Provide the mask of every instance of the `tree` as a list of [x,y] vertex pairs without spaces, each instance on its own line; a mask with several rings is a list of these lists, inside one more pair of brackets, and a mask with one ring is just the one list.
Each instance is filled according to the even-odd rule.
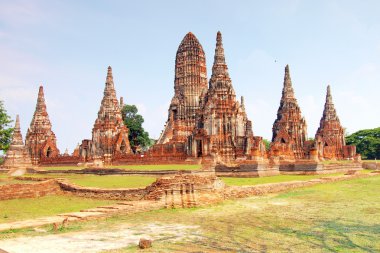
[[134,152],[140,147],[143,149],[145,149],[152,145],[151,139],[149,138],[149,134],[144,129],[142,125],[144,121],[143,117],[139,114],[138,115],[138,110],[136,106],[134,105],[124,105],[123,109],[122,107],[122,111],[123,119],[125,124],[129,129],[129,139],[131,147]]
[[267,151],[271,150],[270,149],[270,141],[266,139],[263,138],[263,142]]
[[361,130],[354,133],[346,137],[346,144],[349,145],[355,145],[359,154],[361,154],[363,159],[380,159],[380,127],[378,128]]
[[4,107],[3,103],[4,102],[0,100],[0,150],[4,152],[5,153],[8,149],[11,141],[13,130],[13,129],[10,124],[12,121],[10,117]]

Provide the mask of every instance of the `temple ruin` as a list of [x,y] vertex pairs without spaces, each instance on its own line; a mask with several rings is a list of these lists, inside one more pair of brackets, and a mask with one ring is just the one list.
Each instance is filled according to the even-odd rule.
[[353,158],[355,151],[354,152],[355,147],[351,146],[346,146],[345,142],[344,129],[341,125],[338,117],[336,111],[332,98],[330,87],[328,84],[327,88],[326,99],[325,103],[322,117],[320,121],[320,125],[316,133],[315,138],[315,144],[318,154],[319,159],[340,160],[346,158]]
[[297,159],[302,159],[306,157],[306,152],[304,144],[307,139],[307,125],[304,117],[302,116],[300,108],[295,97],[295,96],[290,75],[289,66],[286,64],[282,95],[279,108],[277,113],[277,117],[273,125],[272,131],[273,133],[271,145],[271,153],[276,154],[282,159],[288,159],[292,160]]
[[258,150],[256,154],[264,155],[265,149],[262,143],[262,137],[253,137],[252,127],[252,123],[247,117],[245,110],[243,96],[240,104],[236,97],[225,59],[221,33],[217,32],[216,46],[211,78],[209,82],[209,88],[204,96],[201,96],[198,110],[197,110],[195,127],[191,135],[188,139],[188,154],[193,157],[201,157],[212,156],[217,162],[230,163],[240,158],[243,159],[252,158],[252,150]]
[[27,149],[24,145],[24,144],[21,132],[20,124],[19,115],[17,115],[11,143],[6,153],[5,160],[3,166],[7,169],[22,168],[26,169],[27,168],[33,167],[31,158],[29,153]]
[[47,112],[44,94],[43,86],[40,86],[39,89],[36,107],[30,126],[27,131],[25,143],[26,147],[30,153],[32,159],[32,163],[36,165],[40,163],[40,160],[47,158],[53,158],[58,156],[60,152],[56,144],[56,136],[52,130],[52,126]]
[[[100,159],[107,164],[111,163],[114,156],[118,154],[126,154],[131,153],[131,150],[128,135],[129,130],[125,125],[123,121],[120,105],[116,95],[113,78],[112,69],[109,65],[104,90],[104,95],[101,103],[97,118],[95,121],[92,132],[92,139],[82,141],[82,145],[80,147],[80,155],[85,162],[86,160]],[[123,103],[122,98],[120,103]]]
[[185,142],[187,138],[192,132],[195,126],[195,119],[196,113],[199,108],[199,103],[207,90],[207,79],[206,58],[202,46],[193,33],[189,32],[183,39],[179,46],[176,54],[175,67],[174,90],[174,95],[171,101],[168,112],[168,119],[166,123],[165,128],[158,139],[157,144],[164,144],[170,142]]
[[[48,166],[59,165],[70,165],[89,162],[96,165],[99,161],[103,164],[120,164],[201,163],[207,167],[216,168],[217,175],[229,175],[238,171],[246,176],[265,175],[275,175],[278,171],[311,170],[317,170],[321,168],[320,160],[329,159],[353,159],[357,156],[355,146],[345,146],[344,132],[333,104],[329,85],[327,89],[326,101],[320,126],[315,136],[315,141],[307,139],[307,124],[295,97],[288,64],[286,67],[280,104],[272,130],[273,134],[269,150],[266,150],[262,137],[254,136],[252,122],[248,119],[243,97],[237,99],[226,62],[221,33],[217,32],[214,60],[210,80],[207,79],[206,58],[202,46],[193,33],[189,32],[182,40],[176,53],[175,65],[174,94],[168,110],[168,117],[165,127],[155,145],[140,154],[133,154],[128,138],[129,129],[125,126],[122,111],[124,104],[123,98],[117,99],[111,66],[108,68],[103,97],[92,131],[92,139],[83,139],[70,156],[67,151],[61,155],[56,145],[56,139],[48,116],[42,85],[39,89],[37,104],[32,121],[26,135],[25,146],[31,157],[32,164]],[[8,165],[14,149],[10,149]],[[20,157],[22,152],[17,151]]]

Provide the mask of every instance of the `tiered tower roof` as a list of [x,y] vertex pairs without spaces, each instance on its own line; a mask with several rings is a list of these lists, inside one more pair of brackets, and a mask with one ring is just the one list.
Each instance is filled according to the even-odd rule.
[[46,157],[54,157],[59,155],[59,151],[56,144],[56,137],[52,129],[52,125],[49,118],[46,105],[43,86],[40,86],[35,110],[30,126],[27,132],[25,144],[31,155],[34,164],[38,164],[41,158]]
[[98,116],[95,122],[92,132],[92,138],[91,157],[99,156],[100,157],[106,154],[112,156],[116,154],[125,154],[131,152],[130,145],[128,138],[128,130],[123,121],[120,105],[116,95],[113,78],[112,69],[109,65],[107,72],[107,75],[103,94],[104,94],[98,113]]
[[172,141],[173,142],[184,142],[191,133],[195,125],[195,118],[196,112],[199,108],[199,104],[207,90],[207,76],[206,59],[204,51],[198,40],[193,33],[189,32],[183,39],[178,48],[176,55],[175,66],[174,95],[171,101],[168,112],[168,119],[166,123],[165,128],[160,137],[157,143],[162,144]]
[[[286,145],[290,154],[286,154],[290,157],[299,158],[305,158],[305,153],[303,149],[304,144],[307,139],[307,127],[305,119],[302,116],[301,111],[296,98],[294,92],[290,75],[289,65],[286,65],[285,70],[284,81],[281,100],[279,108],[277,114],[277,118],[274,123],[273,127],[272,146],[275,148],[280,148],[281,145]],[[282,150],[285,147],[281,147]]]
[[23,142],[20,125],[19,115],[17,115],[11,143],[8,150],[7,151],[4,163],[4,167],[9,169],[13,169],[22,168],[32,167],[32,165],[31,158],[29,153],[26,149]]
[[324,109],[322,117],[320,121],[320,125],[316,133],[315,139],[319,154],[320,158],[329,159],[342,159],[344,155],[343,154],[343,148],[345,145],[344,130],[340,123],[339,117],[337,115],[334,104],[332,98],[330,86],[327,86],[326,99]]

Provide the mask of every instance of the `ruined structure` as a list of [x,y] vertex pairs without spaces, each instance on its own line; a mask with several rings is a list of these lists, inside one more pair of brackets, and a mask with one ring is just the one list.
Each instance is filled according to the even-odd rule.
[[221,32],[217,33],[215,53],[211,77],[208,84],[207,77],[205,53],[197,38],[190,31],[183,39],[177,50],[175,64],[174,95],[169,106],[167,122],[156,144],[149,149],[137,155],[132,152],[128,138],[128,129],[124,124],[124,119],[121,111],[124,105],[123,97],[117,100],[113,79],[111,66],[108,70],[103,97],[97,118],[92,129],[92,138],[82,140],[72,154],[59,155],[54,134],[51,130],[51,125],[46,110],[42,86],[40,90],[36,110],[29,130],[27,134],[26,144],[35,164],[52,165],[63,165],[83,163],[87,166],[101,164],[167,164],[202,163],[205,170],[211,168],[219,175],[248,176],[274,175],[279,171],[316,171],[321,169],[319,158],[334,159],[353,158],[356,152],[354,146],[345,146],[343,131],[331,100],[330,90],[327,95],[325,109],[321,124],[316,136],[316,142],[307,140],[307,126],[295,97],[288,66],[285,67],[285,74],[281,100],[273,127],[273,134],[270,150],[266,151],[262,137],[254,136],[251,122],[247,116],[243,98],[237,100],[225,59]]
[[330,87],[328,84],[327,89],[326,99],[324,107],[323,115],[320,121],[320,125],[316,133],[315,138],[315,145],[318,152],[318,157],[321,159],[341,159],[345,158],[344,151],[346,149],[346,157],[351,157],[356,154],[351,154],[352,147],[345,145],[344,130],[340,123],[339,117],[337,115],[334,104],[332,99]]
[[185,142],[187,138],[193,131],[195,124],[195,114],[199,107],[200,100],[207,90],[207,75],[205,54],[201,45],[195,35],[189,32],[183,39],[176,53],[174,89],[174,95],[171,101],[168,112],[168,119],[166,123],[165,128],[158,140],[156,144],[164,144],[170,142]]
[[30,155],[28,151],[25,147],[24,145],[20,127],[19,115],[17,115],[11,143],[8,150],[7,149],[5,160],[3,165],[6,169],[23,168],[28,168],[32,167],[32,163]]
[[106,164],[111,162],[113,157],[118,154],[126,154],[131,153],[130,144],[128,138],[128,130],[123,121],[119,103],[114,86],[112,71],[112,67],[108,67],[108,69],[103,98],[101,104],[92,132],[92,140],[83,140],[80,149],[80,155],[84,160],[103,159]]
[[307,127],[305,119],[302,117],[300,108],[295,97],[293,89],[288,64],[285,68],[285,72],[284,83],[280,105],[277,114],[277,118],[273,125],[273,133],[271,147],[271,154],[278,156],[282,159],[301,159],[306,157],[306,152],[304,148],[305,141],[307,140]]
[[200,106],[196,115],[196,124],[192,134],[188,140],[188,155],[195,157],[213,156],[218,162],[229,163],[239,158],[246,159],[251,159],[253,155],[264,155],[265,149],[262,143],[262,137],[253,137],[252,127],[252,123],[247,117],[245,110],[243,96],[240,104],[236,99],[235,92],[233,88],[231,79],[228,72],[228,68],[226,63],[222,41],[222,36],[219,31],[217,34],[216,45],[212,75],[209,84],[209,88],[205,96],[200,98]]
[[32,160],[33,165],[39,164],[40,160],[46,158],[50,158],[57,157],[60,153],[57,147],[56,142],[56,136],[52,130],[52,126],[47,112],[44,94],[43,86],[40,86],[38,96],[36,107],[31,123],[26,135],[25,145],[30,153]]

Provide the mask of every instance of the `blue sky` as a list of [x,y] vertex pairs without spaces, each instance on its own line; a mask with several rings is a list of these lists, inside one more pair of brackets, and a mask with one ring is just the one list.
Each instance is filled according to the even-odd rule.
[[244,95],[248,117],[253,123],[254,134],[269,139],[280,100],[285,65],[289,64],[295,93],[308,125],[308,135],[313,138],[322,114],[327,83],[331,85],[333,99],[342,124],[351,133],[360,129],[380,127],[380,1],[299,1],[295,0],[271,1],[68,1],[36,1],[0,0],[0,98],[11,116],[19,115],[24,136],[32,118],[40,83],[44,85],[47,108],[62,153],[67,147],[70,153],[83,138],[91,138],[91,130],[99,109],[108,65],[113,67],[115,85],[118,96],[123,96],[126,103],[137,105],[145,120],[144,126],[153,138],[158,138],[167,118],[167,109],[173,94],[174,68],[175,54],[179,44],[187,32],[191,31],[197,36],[205,51],[209,77],[211,72],[217,30],[222,32],[226,59],[237,96]]

